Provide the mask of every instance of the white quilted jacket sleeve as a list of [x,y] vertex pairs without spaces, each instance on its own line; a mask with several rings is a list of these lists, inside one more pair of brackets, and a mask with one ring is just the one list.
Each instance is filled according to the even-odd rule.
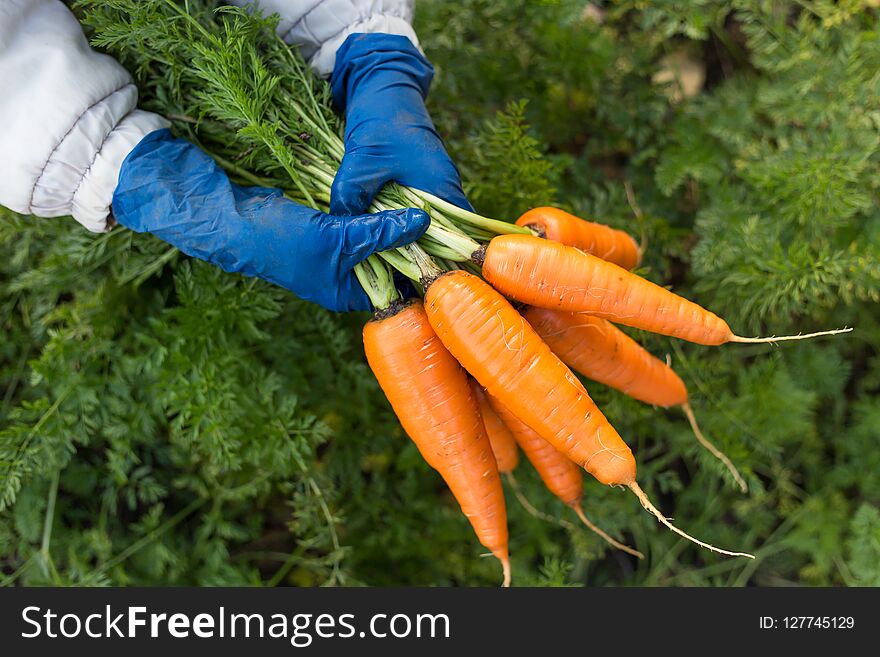
[[303,54],[317,74],[325,77],[330,75],[334,67],[336,51],[351,33],[386,33],[406,36],[419,48],[418,39],[411,25],[413,13],[413,0],[232,0],[232,4],[243,6],[256,4],[265,15],[278,14],[280,18],[278,32],[287,43],[300,47]]
[[60,0],[0,0],[0,204],[21,213],[49,217],[71,215],[90,231],[100,232],[109,229],[110,204],[123,160],[144,135],[168,125],[160,116],[136,109],[137,91],[127,72],[113,58],[91,51],[78,22]]

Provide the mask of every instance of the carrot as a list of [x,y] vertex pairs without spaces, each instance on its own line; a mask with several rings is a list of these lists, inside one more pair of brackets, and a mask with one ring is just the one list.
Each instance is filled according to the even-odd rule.
[[579,249],[627,269],[632,269],[638,265],[641,256],[638,244],[630,235],[623,231],[614,229],[606,225],[585,220],[554,207],[539,207],[526,212],[517,220],[516,225],[530,228],[541,236]]
[[470,379],[472,393],[477,401],[480,413],[497,465],[499,473],[506,475],[513,472],[517,467],[519,460],[519,452],[515,438],[506,424],[499,417],[491,405],[484,391],[475,380]]
[[[651,503],[636,481],[636,463],[631,451],[590,398],[581,384],[504,297],[477,277],[456,269],[441,275],[429,284],[425,298],[425,309],[434,331],[449,351],[492,396],[552,445],[605,484],[627,486],[638,496],[643,506],[673,531],[708,549],[735,556],[752,556],[721,550],[691,537],[670,523]],[[537,242],[553,243],[534,238]]]
[[394,303],[389,309],[379,312],[363,329],[365,352],[370,366],[402,425],[427,462],[441,474],[473,527],[480,542],[500,560],[504,571],[504,587],[510,584],[510,572],[505,500],[495,460],[464,370],[438,339],[428,322],[422,303],[414,301],[409,303]]
[[585,314],[539,308],[531,306],[522,312],[523,316],[562,361],[588,378],[607,385],[648,404],[668,407],[688,403],[688,393],[684,383],[675,372],[607,320]]
[[483,276],[502,294],[533,306],[576,312],[583,312],[615,322],[705,345],[717,345],[729,342],[770,342],[808,338],[845,332],[852,329],[842,329],[795,336],[759,338],[746,338],[735,335],[724,320],[700,306],[614,264],[560,243],[525,235],[502,235],[492,239],[485,251],[482,266]]
[[575,313],[532,307],[528,307],[522,313],[524,317],[558,357],[571,368],[588,378],[609,386],[645,403],[663,407],[681,406],[699,442],[725,465],[742,491],[747,492],[746,483],[730,459],[704,436],[697,423],[689,401],[687,388],[679,376],[666,364],[651,354],[619,329],[606,320],[581,313]]
[[581,506],[583,494],[583,475],[581,469],[507,409],[499,400],[490,397],[489,402],[499,418],[506,425],[549,490],[566,505],[570,507],[588,528],[614,547],[643,560],[644,554],[617,541],[587,518]]
[[576,504],[583,498],[583,471],[565,455],[561,453],[507,409],[497,398],[491,397],[490,402],[492,407],[511,432],[515,439],[550,491],[565,504],[569,506]]
[[630,450],[591,400],[577,379],[506,300],[478,278],[462,271],[452,271],[439,276],[428,288],[425,299],[425,309],[431,324],[443,344],[487,391],[554,446],[606,484],[626,483],[635,479],[635,461]]

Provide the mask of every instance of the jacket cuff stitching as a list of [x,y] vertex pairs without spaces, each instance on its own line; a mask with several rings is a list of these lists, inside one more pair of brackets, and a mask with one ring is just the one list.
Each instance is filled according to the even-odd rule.
[[[116,89],[93,103],[80,114],[68,130],[57,143],[50,153],[41,169],[39,174],[35,180],[27,206],[29,211],[32,210],[34,198],[38,186],[43,177],[48,166],[58,149],[77,126],[85,115],[94,108],[107,100],[114,95],[124,90],[133,85],[129,83],[121,87]],[[101,145],[102,146],[113,129],[105,137]],[[99,148],[95,157],[92,161],[92,164],[96,158],[100,148]]]
[[[76,199],[77,194],[82,185],[85,180],[107,141],[117,128],[113,127],[105,136],[96,150],[89,164],[82,174],[80,180],[71,196],[71,202]],[[117,126],[123,122],[131,113],[130,111],[120,118]]]

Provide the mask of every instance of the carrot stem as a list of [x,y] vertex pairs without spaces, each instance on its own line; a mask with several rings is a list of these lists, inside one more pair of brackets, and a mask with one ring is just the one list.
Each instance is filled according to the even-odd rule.
[[574,503],[571,507],[583,524],[589,528],[593,532],[617,549],[625,552],[640,559],[644,559],[644,554],[637,550],[619,542],[613,538],[603,530],[597,526],[588,519],[579,503]]
[[417,202],[412,205],[421,209],[426,209],[431,216],[431,221],[424,235],[419,241],[424,246],[434,255],[458,261],[467,261],[480,245],[457,227],[449,218],[428,206],[419,204],[422,199],[405,194],[405,188],[398,188],[397,197],[392,196],[390,192],[383,191],[373,202],[371,206],[371,211],[383,211],[407,206],[414,198]]
[[427,230],[425,235],[432,238],[449,249],[456,255],[456,259],[464,261],[469,260],[472,255],[481,245],[457,229],[453,230],[446,227],[439,223],[432,221]]
[[400,248],[399,251],[406,254],[410,260],[417,268],[420,275],[419,280],[422,282],[431,281],[442,273],[441,269],[423,249],[416,244],[413,243]]
[[418,244],[431,256],[439,257],[456,262],[461,262],[463,259],[460,250],[452,249],[430,235],[425,234],[418,240]]
[[705,436],[701,431],[689,402],[685,402],[681,407],[690,425],[695,436],[700,444],[724,464],[744,494],[749,491],[747,484],[731,460],[710,441]]
[[691,536],[671,523],[653,504],[637,482],[633,481],[626,485],[635,493],[644,508],[652,514],[663,524],[669,529],[686,539],[708,550],[729,556],[740,556],[755,559],[754,555],[742,552],[734,552],[721,549],[697,539]]
[[365,292],[377,311],[389,307],[393,301],[399,297],[390,273],[385,265],[374,254],[354,267],[354,272]]
[[411,280],[416,281],[420,281],[420,273],[418,268],[401,248],[379,252],[377,255],[389,264],[395,269]]
[[802,334],[783,336],[755,337],[751,338],[734,335],[729,341],[743,343],[773,343],[783,341],[801,340],[824,336],[833,335],[850,332],[854,330],[853,328],[845,327],[844,328],[811,333],[809,334]]
[[470,225],[484,229],[494,234],[522,234],[529,235],[533,234],[531,230],[500,220],[488,218],[464,209],[422,190],[407,187],[406,191],[444,212],[448,216]]

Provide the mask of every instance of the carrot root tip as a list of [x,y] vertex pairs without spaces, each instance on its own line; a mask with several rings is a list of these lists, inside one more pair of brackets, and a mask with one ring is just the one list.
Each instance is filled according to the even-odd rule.
[[503,557],[505,558],[500,559],[502,565],[503,573],[503,577],[502,588],[509,588],[511,584],[511,569],[510,562],[508,557]]
[[685,415],[698,442],[714,456],[723,463],[732,476],[743,493],[748,493],[748,485],[736,467],[728,457],[710,441],[705,436],[701,431],[689,402],[685,402],[681,407]]
[[643,507],[660,521],[664,525],[673,532],[694,543],[708,550],[721,554],[734,557],[743,557],[755,559],[754,555],[749,553],[728,551],[696,539],[674,525],[655,507],[646,494],[641,488],[637,482],[633,481],[627,485],[638,498]]
[[576,502],[570,505],[573,510],[584,525],[612,546],[639,559],[644,559],[644,554],[639,551],[624,544],[616,540],[588,519],[579,503]]
[[573,526],[563,520],[550,515],[541,511],[534,507],[525,495],[517,480],[511,471],[504,474],[512,490],[520,505],[532,516],[539,519],[552,524],[557,524],[566,528],[572,528]]
[[783,336],[755,337],[745,337],[735,335],[728,341],[742,343],[772,343],[784,341],[790,341],[801,340],[852,332],[854,329],[850,327],[843,328],[804,334]]

